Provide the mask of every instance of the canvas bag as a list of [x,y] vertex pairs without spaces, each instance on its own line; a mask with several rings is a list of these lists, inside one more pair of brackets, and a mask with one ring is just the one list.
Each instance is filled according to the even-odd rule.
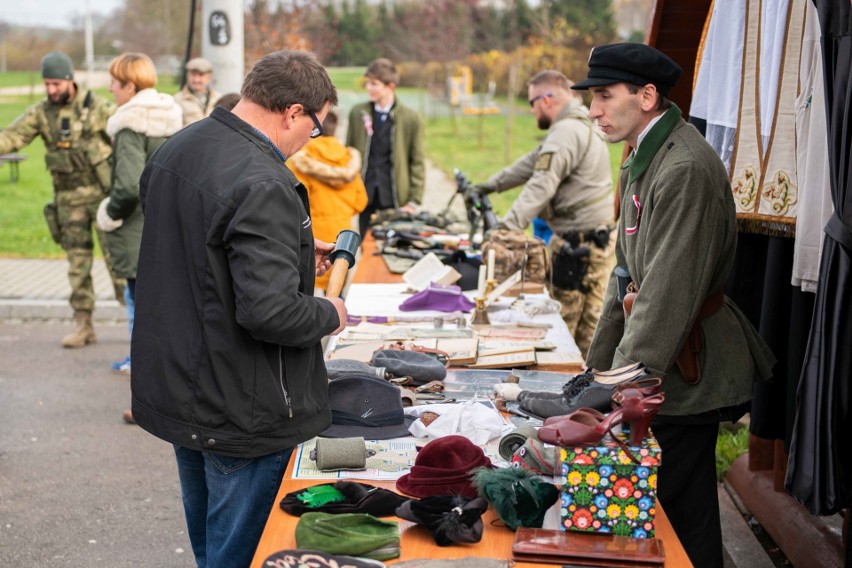
[[[545,243],[541,240],[527,235],[521,231],[502,229],[495,229],[489,233],[489,240],[482,245],[482,259],[488,259],[488,251],[495,250],[495,263],[494,276],[498,284],[519,270],[524,266],[524,277],[526,282],[547,283],[547,274],[549,270],[549,260]],[[527,259],[524,265],[525,254]]]

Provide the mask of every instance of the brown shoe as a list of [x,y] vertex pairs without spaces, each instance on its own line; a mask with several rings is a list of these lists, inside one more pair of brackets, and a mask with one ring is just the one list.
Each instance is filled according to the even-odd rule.
[[122,415],[124,421],[128,424],[136,424],[134,417],[133,417],[131,409],[125,409]]
[[74,314],[75,329],[69,334],[63,337],[62,342],[63,347],[68,348],[75,348],[82,347],[88,344],[97,342],[92,322],[91,311],[76,310]]

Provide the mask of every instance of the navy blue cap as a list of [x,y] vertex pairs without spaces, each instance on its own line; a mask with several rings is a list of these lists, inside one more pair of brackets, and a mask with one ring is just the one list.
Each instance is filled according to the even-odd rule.
[[588,78],[570,87],[575,90],[586,90],[592,87],[603,86],[622,82],[642,86],[652,83],[663,96],[667,96],[682,74],[682,69],[675,61],[657,49],[641,43],[622,43],[597,46],[590,53]]

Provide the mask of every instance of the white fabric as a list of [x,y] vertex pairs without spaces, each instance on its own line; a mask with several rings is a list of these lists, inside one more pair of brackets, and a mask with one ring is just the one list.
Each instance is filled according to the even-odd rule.
[[115,112],[107,121],[107,133],[112,137],[122,130],[127,129],[143,134],[149,137],[167,137],[172,135],[183,127],[183,112],[173,96],[158,92],[151,87],[138,92],[127,102],[117,108]]
[[506,401],[516,401],[519,394],[522,390],[519,384],[515,383],[498,383],[493,388],[494,394]]
[[737,124],[742,67],[742,51],[745,26],[745,3],[740,0],[716,0],[713,4],[713,11],[704,44],[689,115],[706,120],[710,124],[735,129]]
[[789,0],[762,0],[760,4],[761,14],[761,21],[759,75],[760,115],[761,135],[767,139],[771,134],[778,96],[778,89],[784,55],[785,37],[787,26]]
[[822,245],[824,241],[823,229],[833,211],[830,189],[826,115],[824,89],[824,81],[820,43],[820,32],[816,9],[812,3],[808,1],[801,57],[800,80],[800,94],[796,102],[797,169],[800,193],[791,283],[807,292],[816,292]]
[[110,217],[107,212],[107,208],[109,201],[109,196],[101,201],[97,210],[96,219],[98,225],[101,230],[105,232],[113,232],[124,224],[122,219],[115,220]]
[[489,441],[502,435],[503,429],[507,426],[506,422],[495,408],[473,400],[456,404],[432,404],[406,408],[405,413],[411,416],[419,416],[424,412],[432,412],[440,416],[427,426],[417,419],[409,428],[413,437],[434,439],[450,435],[460,435],[466,437],[473,443],[480,446],[485,444]]

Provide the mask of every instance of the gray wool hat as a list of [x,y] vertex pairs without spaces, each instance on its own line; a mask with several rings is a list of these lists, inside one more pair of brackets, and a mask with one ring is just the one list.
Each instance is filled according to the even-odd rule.
[[41,73],[43,79],[56,79],[73,80],[73,65],[69,56],[59,51],[55,51],[47,54],[42,58],[41,65]]
[[332,424],[319,436],[335,438],[362,437],[366,440],[379,440],[411,436],[408,427],[416,418],[404,415],[401,397],[397,387],[373,376],[365,375],[350,375],[329,382],[329,404],[332,414]]

